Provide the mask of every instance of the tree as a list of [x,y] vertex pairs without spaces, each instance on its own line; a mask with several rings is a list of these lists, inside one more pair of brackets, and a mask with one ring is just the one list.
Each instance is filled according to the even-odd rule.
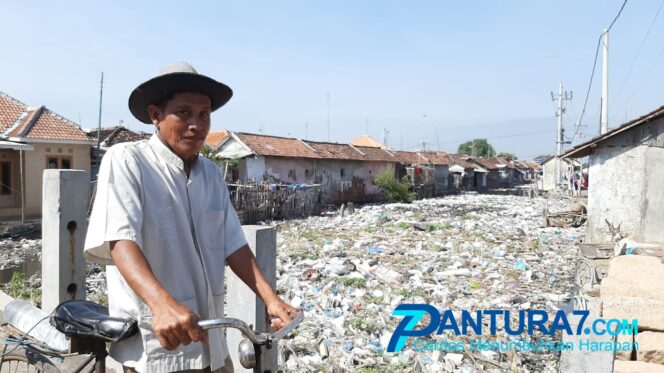
[[409,192],[409,185],[405,182],[400,182],[396,180],[393,171],[388,168],[386,168],[374,177],[374,183],[381,188],[386,198],[389,202],[400,202],[411,203],[415,197],[415,193]]
[[457,153],[465,155],[480,157],[490,157],[495,155],[496,153],[494,149],[488,142],[486,139],[474,139],[459,145]]
[[506,160],[510,161],[518,159],[518,158],[515,154],[507,152],[501,152],[496,155],[496,156],[502,158],[506,159]]
[[200,154],[206,158],[207,158],[213,162],[219,167],[225,166],[224,165],[224,161],[220,158],[218,158],[217,154],[217,150],[212,148],[207,145],[203,145],[203,146],[200,151]]

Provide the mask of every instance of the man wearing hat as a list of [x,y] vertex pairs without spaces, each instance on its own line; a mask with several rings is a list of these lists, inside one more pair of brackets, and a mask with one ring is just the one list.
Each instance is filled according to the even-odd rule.
[[224,318],[224,269],[226,263],[264,302],[276,328],[291,320],[289,314],[297,311],[279,299],[265,278],[248,246],[219,168],[212,162],[198,155],[210,128],[210,114],[228,102],[233,93],[229,87],[197,72],[190,64],[180,63],[165,67],[159,75],[139,85],[129,96],[129,109],[140,122],[156,125],[156,132],[149,140],[115,145],[107,151],[100,168],[95,199],[85,245],[85,257],[106,265],[110,315],[128,314],[138,320],[140,333],[112,345],[110,355],[125,366],[125,372],[225,372],[233,369],[223,331],[218,329],[202,330],[197,324],[198,319]]

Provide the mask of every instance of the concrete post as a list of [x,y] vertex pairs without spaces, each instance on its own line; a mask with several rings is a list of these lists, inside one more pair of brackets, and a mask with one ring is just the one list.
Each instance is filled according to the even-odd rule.
[[69,299],[85,299],[85,283],[86,267],[83,255],[83,248],[85,236],[87,229],[87,207],[89,203],[89,177],[87,172],[78,170],[59,170],[53,169],[44,171],[43,178],[42,203],[42,310],[49,314],[60,302]]
[[[227,271],[227,299],[226,316],[240,319],[252,325],[254,329],[260,332],[269,331],[270,321],[263,302],[231,271]],[[251,249],[257,259],[258,264],[272,287],[276,289],[276,230],[270,227],[251,225],[243,226],[244,233]],[[237,329],[228,329],[227,340],[230,353],[236,372],[250,372],[241,366],[238,355],[238,345],[243,338]],[[276,372],[278,367],[277,343],[273,343],[272,349],[262,351],[262,372]]]

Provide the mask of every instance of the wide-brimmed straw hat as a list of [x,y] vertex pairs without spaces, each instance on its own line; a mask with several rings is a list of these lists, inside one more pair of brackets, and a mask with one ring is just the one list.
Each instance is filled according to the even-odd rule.
[[205,94],[209,96],[211,100],[211,109],[213,112],[228,102],[232,96],[233,92],[228,86],[204,75],[200,74],[189,63],[181,62],[165,66],[158,75],[146,81],[133,90],[129,98],[129,108],[132,114],[140,121],[144,123],[151,124],[152,122],[148,113],[148,106],[152,104],[158,104],[164,99],[178,92],[197,92]]

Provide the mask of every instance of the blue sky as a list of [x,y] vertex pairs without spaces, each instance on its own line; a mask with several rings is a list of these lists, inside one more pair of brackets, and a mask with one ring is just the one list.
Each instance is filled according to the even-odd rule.
[[[454,151],[460,142],[475,137],[488,137],[499,151],[511,151],[525,158],[554,151],[556,117],[549,91],[557,91],[560,80],[574,95],[564,118],[569,137],[582,108],[599,34],[612,20],[623,1],[281,1],[131,2],[0,0],[0,34],[4,36],[0,49],[0,90],[30,105],[44,105],[89,129],[97,125],[100,71],[105,73],[102,125],[111,126],[122,120],[129,128],[148,130],[131,116],[127,108],[127,97],[134,87],[159,71],[164,64],[188,60],[201,72],[232,86],[236,96],[213,116],[212,130],[227,129],[257,133],[262,123],[263,133],[327,141],[327,92],[330,97],[330,140],[345,143],[366,132],[380,140],[384,128],[389,129],[389,146],[415,151],[424,139],[427,149]],[[664,104],[664,13],[652,22],[663,0],[630,0],[610,36],[610,123],[612,127]],[[598,128],[601,64],[601,54],[586,113],[584,135],[594,135]],[[641,44],[652,23],[649,38]]]

